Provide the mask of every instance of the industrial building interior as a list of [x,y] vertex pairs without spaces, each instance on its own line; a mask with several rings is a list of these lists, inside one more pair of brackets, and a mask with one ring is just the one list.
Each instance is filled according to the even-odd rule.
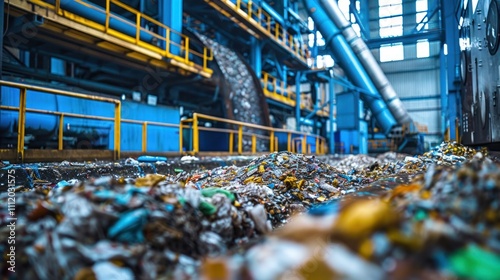
[[[500,111],[497,107],[500,83],[500,16],[499,0],[6,0],[1,6],[0,147],[3,210],[2,225],[9,224],[9,216],[17,218],[17,230],[0,234],[7,241],[9,234],[19,243],[14,247],[3,247],[2,279],[377,279],[496,279],[500,273],[499,186],[497,149],[500,139]],[[18,202],[7,203],[14,196]]]

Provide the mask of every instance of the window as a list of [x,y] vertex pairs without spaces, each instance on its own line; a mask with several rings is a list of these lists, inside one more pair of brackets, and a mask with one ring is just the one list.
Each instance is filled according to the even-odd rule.
[[402,4],[402,0],[379,0],[379,34],[381,38],[394,37],[403,35],[403,18],[402,14],[403,10]]
[[416,46],[416,52],[417,58],[424,58],[429,57],[430,53],[430,48],[429,41],[427,40],[418,40]]
[[327,68],[332,67],[334,66],[334,62],[333,58],[329,55],[324,55],[322,56],[318,56],[316,60],[317,67],[320,68]]
[[349,9],[350,4],[350,0],[338,0],[338,4],[339,8],[342,12],[347,20],[348,19],[350,18],[350,7]]
[[396,44],[391,44],[381,45],[380,50],[380,62],[396,61],[405,59],[404,58],[404,51],[403,44],[401,43],[394,43]]
[[[416,0],[416,23],[418,24],[417,27],[418,30],[424,30],[428,29],[428,23],[426,23],[422,22],[426,15],[427,15],[428,9],[428,0]],[[428,20],[429,19],[425,20],[428,21]]]
[[[317,46],[323,46],[325,45],[325,41],[320,32],[316,30]],[[314,44],[314,34],[309,34],[308,37],[308,44],[310,48],[312,48]],[[315,27],[314,24],[314,22],[310,16],[308,19],[308,26],[309,30],[313,31]]]

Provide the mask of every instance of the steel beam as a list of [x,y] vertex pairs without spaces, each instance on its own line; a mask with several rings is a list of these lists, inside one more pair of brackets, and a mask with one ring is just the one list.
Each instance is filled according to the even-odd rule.
[[[180,45],[182,36],[178,35],[182,33],[182,26],[183,4],[183,0],[165,0],[163,1],[159,1],[160,9],[160,22],[168,26],[171,30],[176,32],[171,32],[170,36],[170,40]],[[180,55],[180,48],[174,44],[169,47],[171,52],[171,53],[175,55]]]

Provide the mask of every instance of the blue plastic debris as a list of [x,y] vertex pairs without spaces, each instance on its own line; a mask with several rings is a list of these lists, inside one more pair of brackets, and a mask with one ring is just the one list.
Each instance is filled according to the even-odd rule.
[[56,188],[60,188],[68,186],[70,186],[70,184],[65,180],[61,180],[63,181],[58,182],[55,187]]
[[163,161],[167,161],[167,159],[166,157],[156,156],[140,156],[139,158],[138,156],[138,161],[141,162],[152,162]]
[[108,237],[111,238],[116,239],[117,241],[129,243],[139,243],[144,241],[143,228],[146,223],[149,212],[147,209],[138,209],[130,211],[121,214],[119,219],[114,225],[109,228],[108,233]]

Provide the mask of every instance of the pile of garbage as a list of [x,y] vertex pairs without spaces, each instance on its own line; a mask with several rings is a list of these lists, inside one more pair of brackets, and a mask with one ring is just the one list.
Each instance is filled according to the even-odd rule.
[[202,273],[205,278],[233,279],[244,276],[248,279],[329,279],[336,278],[359,279],[454,279],[458,278],[473,279],[497,279],[500,274],[500,197],[500,166],[475,150],[468,150],[464,153],[446,151],[446,147],[464,148],[451,144],[444,145],[416,159],[429,163],[423,176],[417,176],[411,184],[399,185],[382,197],[355,201],[345,204],[340,202],[326,204],[311,210],[308,214],[293,218],[290,223],[272,233],[265,241],[242,253],[222,259],[210,259],[204,262]]
[[[221,189],[207,188],[200,191],[174,184],[165,183],[165,175],[149,175],[138,179],[116,179],[105,177],[83,183],[75,180],[52,188],[37,188],[28,192],[16,193],[16,230],[17,266],[22,279],[83,279],[92,274],[101,280],[106,275],[115,279],[134,279],[134,275],[142,279],[156,279],[160,277],[182,277],[192,274],[199,264],[197,260],[203,256],[224,254],[228,248],[245,243],[270,229],[263,206],[239,207],[234,194]],[[10,215],[2,208],[1,225],[10,224]],[[4,226],[0,232],[0,238],[7,241],[9,234],[8,228]],[[0,199],[7,206],[8,196],[5,192]],[[2,251],[7,252],[5,246]]]
[[364,178],[353,173],[346,173],[324,163],[314,156],[309,156],[287,152],[275,152],[255,159],[247,165],[242,167],[224,167],[192,173],[185,172],[177,175],[172,181],[184,184],[186,188],[201,189],[209,187],[215,187],[230,191],[236,194],[242,205],[256,205],[260,204],[264,206],[274,227],[284,224],[292,214],[302,212],[316,204],[339,198],[346,194],[354,192],[365,185],[372,182],[373,178]]
[[[311,279],[324,273],[321,278],[339,276],[362,279],[407,276],[419,268],[434,275],[462,275],[458,265],[477,253],[484,257],[500,251],[499,214],[499,168],[481,153],[454,143],[444,143],[435,149],[423,155],[399,160],[392,153],[376,159],[365,157],[357,163],[354,157],[329,165],[317,157],[285,152],[278,152],[259,157],[242,167],[223,166],[210,170],[185,171],[177,168],[173,175],[150,174],[136,178],[109,176],[86,181],[68,180],[53,184],[36,184],[31,187],[17,186],[0,195],[2,205],[8,205],[9,195],[15,191],[16,245],[16,265],[20,279],[119,279],[198,278],[201,274],[209,278],[229,279],[246,276],[256,279],[297,278]],[[370,200],[345,200],[349,196],[369,190],[376,184],[393,190],[383,197],[371,196]],[[0,239],[8,240],[12,218],[7,206],[0,209]],[[7,260],[10,247],[2,243],[0,250]],[[3,274],[8,273],[3,262],[0,268]],[[488,265],[497,264],[493,256]],[[241,254],[229,254],[238,248]],[[227,254],[232,256],[222,259],[216,259]]]

